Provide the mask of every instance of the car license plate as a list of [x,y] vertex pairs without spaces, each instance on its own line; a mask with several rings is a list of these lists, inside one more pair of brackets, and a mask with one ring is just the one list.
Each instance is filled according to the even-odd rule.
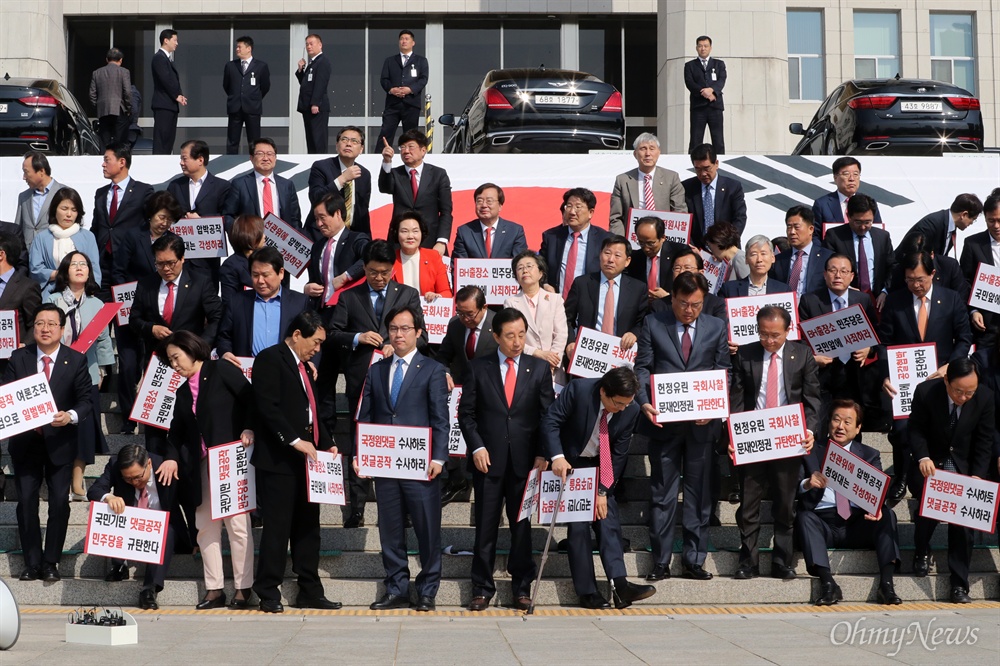
[[575,104],[577,99],[573,96],[563,95],[535,95],[534,99],[536,104],[545,105],[556,105]]
[[6,114],[8,111],[8,104],[4,103],[0,105],[0,114]]
[[941,112],[943,108],[941,101],[901,101],[901,111],[906,112]]

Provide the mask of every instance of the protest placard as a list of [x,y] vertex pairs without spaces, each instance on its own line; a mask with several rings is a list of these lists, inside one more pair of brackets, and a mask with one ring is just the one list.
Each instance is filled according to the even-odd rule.
[[631,368],[634,364],[637,350],[634,344],[628,351],[620,347],[621,337],[604,333],[588,327],[580,327],[578,331],[573,354],[568,370],[568,374],[586,378],[599,378],[615,367],[626,366]]
[[380,425],[365,423],[357,423],[356,435],[358,472],[361,476],[419,480],[427,480],[431,459],[431,429],[426,427]]
[[20,341],[20,333],[18,315],[17,310],[0,310],[0,359],[9,359],[13,351],[18,348]]
[[[566,488],[563,494],[556,521],[557,525],[576,522],[592,522],[596,517],[596,503],[598,487],[598,467],[588,467],[586,468],[575,468],[566,480]],[[562,482],[561,478],[550,470],[541,473],[541,489],[538,502],[539,506],[538,524],[547,525],[551,523]]]
[[897,393],[892,399],[893,419],[908,419],[912,408],[913,395],[917,386],[937,369],[936,348],[934,344],[913,344],[887,347],[889,371],[889,379]]
[[518,522],[525,519],[530,519],[536,516],[538,512],[541,487],[541,477],[542,471],[537,468],[533,468],[530,473],[526,482],[518,515]]
[[868,513],[876,516],[882,506],[889,484],[889,477],[881,470],[831,440],[828,444],[823,465],[822,474],[827,480],[828,487]]
[[127,326],[129,322],[130,312],[134,299],[137,286],[137,281],[134,281],[111,286],[113,301],[119,305],[119,310],[117,316],[117,322],[119,326]]
[[758,311],[766,305],[776,305],[788,311],[791,317],[791,327],[787,335],[788,340],[799,340],[797,295],[794,291],[787,293],[765,294],[754,296],[727,298],[726,303],[727,312],[729,319],[729,342],[741,345],[759,341],[757,318]]
[[255,472],[251,463],[252,447],[245,447],[240,440],[230,443],[208,448],[208,477],[210,481],[211,513],[212,520],[218,520],[253,511],[257,508],[256,495]]
[[801,322],[800,326],[804,339],[809,343],[815,355],[824,355],[837,358],[846,363],[850,358],[853,351],[877,345],[878,339],[872,326],[860,305],[856,304],[841,310],[829,313]]
[[655,374],[651,375],[651,402],[659,413],[656,418],[658,423],[691,421],[707,419],[722,418],[729,416],[728,379],[726,370],[719,370]]
[[454,262],[455,270],[455,292],[465,286],[472,285],[480,287],[486,296],[487,305],[502,305],[506,298],[516,295],[521,291],[513,273],[510,259],[478,259],[456,258]]
[[296,229],[270,212],[264,219],[265,245],[277,248],[283,257],[285,269],[293,276],[298,277],[307,269],[311,254],[312,241]]
[[343,459],[340,453],[334,454],[328,451],[316,450],[317,460],[313,461],[309,456],[305,458],[306,466],[308,499],[310,503],[344,506],[346,502]]
[[51,423],[57,411],[50,387],[43,373],[39,373],[0,386],[0,441]]
[[421,294],[421,305],[423,313],[425,326],[430,344],[440,344],[444,339],[450,319],[453,315],[454,299],[440,297],[431,302],[427,302]]
[[152,356],[141,382],[130,417],[134,421],[165,430],[169,430],[176,399],[176,389],[187,380],[184,377],[160,361],[157,356]]
[[106,330],[112,319],[115,318],[119,311],[119,305],[116,303],[104,304],[101,309],[79,335],[76,342],[70,345],[72,349],[81,353],[85,354],[96,341],[99,336]]
[[252,382],[252,374],[254,361],[254,357],[250,357],[234,356],[239,363],[240,370],[242,371],[247,380]]
[[701,249],[700,254],[702,258],[704,267],[703,274],[709,285],[709,293],[713,294],[717,294],[719,288],[724,281],[729,269],[729,262],[716,260],[710,252]]
[[992,534],[995,529],[999,485],[991,481],[974,478],[938,468],[933,475],[925,478],[924,488],[919,516],[958,525]]
[[83,548],[86,554],[158,565],[163,563],[164,552],[169,524],[169,512],[126,506],[123,513],[115,514],[105,502],[91,502],[87,531]]
[[797,456],[807,454],[803,446],[806,436],[806,426],[803,404],[797,403],[779,407],[730,414],[728,425],[731,442],[734,448],[735,464],[740,465]]
[[969,299],[969,307],[996,313],[1000,313],[1000,267],[979,262]]
[[170,228],[171,232],[182,238],[185,244],[184,259],[225,258],[228,254],[225,230],[222,217],[203,217],[201,218],[184,218],[174,223]]
[[687,245],[690,241],[692,218],[691,213],[686,213],[630,208],[627,229],[627,236],[633,249],[639,249],[638,239],[635,230],[636,221],[644,217],[655,217],[661,219],[664,224],[666,241]]
[[455,386],[449,395],[449,417],[450,421],[449,444],[449,456],[463,458],[467,456],[467,446],[458,423],[458,409],[462,393],[462,386]]

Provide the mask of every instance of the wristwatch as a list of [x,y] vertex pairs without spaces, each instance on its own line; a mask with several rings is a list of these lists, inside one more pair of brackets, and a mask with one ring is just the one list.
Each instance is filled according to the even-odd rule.
[[608,491],[604,488],[603,487],[599,487],[598,492],[598,496],[602,497],[606,497],[608,495]]

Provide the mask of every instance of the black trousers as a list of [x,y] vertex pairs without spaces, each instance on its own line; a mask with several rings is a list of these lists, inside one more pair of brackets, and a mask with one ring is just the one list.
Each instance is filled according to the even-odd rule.
[[136,396],[137,387],[144,369],[140,368],[140,359],[142,355],[142,349],[141,342],[132,331],[129,326],[120,326],[115,322],[115,338],[118,351],[118,399],[122,414],[122,427],[126,430],[134,430],[135,422],[129,420]]
[[505,506],[511,537],[507,570],[511,577],[512,597],[530,596],[530,587],[537,573],[531,547],[531,527],[529,519],[517,520],[527,478],[516,476],[509,462],[503,476],[487,476],[477,470],[473,471],[473,485],[475,497],[474,510],[476,526],[471,573],[474,596],[494,597],[496,586],[493,577],[501,512]]
[[107,146],[114,142],[124,142],[127,137],[130,118],[124,115],[108,115],[99,117],[98,134],[103,146]]
[[252,146],[254,141],[260,138],[261,134],[261,115],[252,115],[242,111],[228,116],[227,141],[226,154],[239,154],[240,139],[245,124],[248,146]]
[[[958,525],[948,523],[948,545],[947,560],[950,573],[950,579],[951,587],[961,587],[968,591],[970,585],[968,580],[972,556],[974,539],[971,529]],[[915,556],[930,555],[930,540],[940,521],[919,516],[915,518],[914,545]],[[921,506],[923,499],[922,488],[919,496]]]
[[580,596],[597,593],[595,570],[593,560],[594,543],[591,533],[591,527],[599,534],[598,543],[601,559],[607,578],[612,579],[626,576],[620,520],[616,499],[611,494],[607,498],[607,517],[592,523],[581,522],[567,524],[567,546],[570,569],[575,591]]
[[706,124],[711,134],[711,143],[716,153],[720,155],[725,154],[724,132],[723,125],[723,110],[707,107],[691,108],[690,115],[691,136],[689,146],[689,152],[704,142],[704,136]]
[[153,109],[154,125],[153,148],[152,154],[156,155],[168,155],[172,153],[174,143],[176,136],[177,122],[179,113],[175,111],[160,109]]
[[[348,495],[348,503],[345,515],[356,514],[364,515],[365,507],[371,493],[372,483],[370,479],[358,477],[353,468],[353,458],[356,446],[355,442],[356,428],[354,427],[355,417],[359,405],[363,384],[359,384],[356,388],[352,387],[353,382],[347,377],[349,383],[348,396],[348,404],[350,412],[349,418],[351,423],[349,436],[350,448],[344,451],[345,479]],[[320,364],[326,364],[326,354]],[[321,407],[321,415],[325,410]]]
[[307,149],[307,154],[322,154],[328,152],[328,128],[329,112],[321,112],[317,114],[306,112],[301,113],[303,119]]
[[758,539],[760,530],[760,509],[768,484],[771,490],[774,536],[773,564],[790,565],[792,560],[795,511],[795,500],[800,476],[801,456],[777,460],[747,464],[738,467],[742,489],[742,500],[736,516],[741,535],[740,564],[757,567],[759,563]]
[[387,140],[389,145],[395,147],[394,139],[397,128],[402,121],[402,131],[405,132],[418,127],[422,108],[405,105],[400,102],[399,104],[387,105],[382,114],[383,122],[373,152],[380,152],[384,145],[383,139]]
[[866,520],[864,511],[853,508],[850,518],[844,521],[835,508],[798,511],[795,520],[795,533],[810,574],[817,575],[817,567],[831,569],[828,548],[875,549],[879,569],[888,564],[898,562],[900,558],[897,529],[897,519],[892,509],[883,506],[882,517],[877,521]]
[[[42,435],[33,431],[22,436],[32,438],[31,445],[20,448],[19,453],[11,458],[18,497],[16,512],[20,541],[26,569],[39,569],[43,564],[56,566],[60,561],[65,541],[70,513],[69,494],[72,475],[72,461],[65,464],[54,464],[49,455]],[[48,508],[44,551],[39,514],[40,490],[43,479],[48,489]]]

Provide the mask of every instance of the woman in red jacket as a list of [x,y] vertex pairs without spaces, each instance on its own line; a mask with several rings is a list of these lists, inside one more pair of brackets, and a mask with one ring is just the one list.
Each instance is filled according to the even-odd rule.
[[400,283],[415,288],[428,303],[439,297],[451,298],[453,294],[448,278],[448,271],[439,253],[434,249],[420,247],[423,238],[428,233],[428,229],[420,214],[415,211],[407,211],[399,215],[391,222],[388,233],[388,240],[397,245],[396,256],[392,279]]

